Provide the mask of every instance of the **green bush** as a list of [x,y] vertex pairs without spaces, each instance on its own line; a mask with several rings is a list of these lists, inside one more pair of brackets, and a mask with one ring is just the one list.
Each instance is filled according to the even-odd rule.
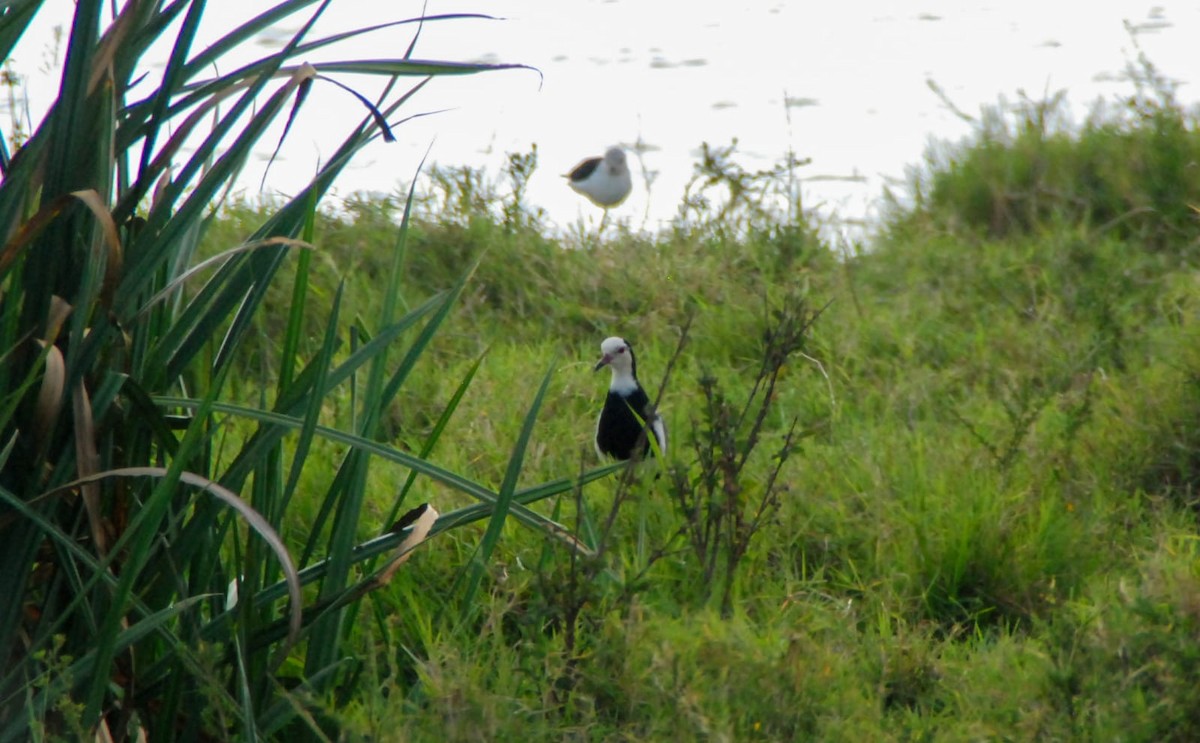
[[1116,108],[1099,103],[1087,121],[1079,128],[1070,123],[1063,94],[1040,102],[1024,99],[1015,107],[1001,105],[986,111],[973,136],[961,145],[947,148],[930,157],[927,172],[913,181],[912,209],[894,208],[888,229],[903,230],[915,223],[998,238],[1040,234],[1062,226],[1083,225],[1096,236],[1112,235],[1149,250],[1167,250],[1193,256],[1200,231],[1194,206],[1200,205],[1200,133],[1195,115],[1181,107],[1175,99],[1175,87],[1144,56],[1128,69],[1136,90]]

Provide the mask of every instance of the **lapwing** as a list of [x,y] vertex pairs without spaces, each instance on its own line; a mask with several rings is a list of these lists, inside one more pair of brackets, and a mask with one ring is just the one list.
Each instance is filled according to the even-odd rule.
[[593,157],[583,160],[566,175],[570,187],[604,209],[607,216],[607,210],[620,204],[628,197],[632,189],[631,175],[627,163],[625,151],[621,147],[615,146],[609,148],[603,157]]
[[602,356],[593,369],[597,371],[606,366],[611,369],[611,380],[608,392],[596,423],[595,446],[600,457],[610,457],[620,460],[628,460],[634,456],[640,442],[641,448],[639,458],[654,454],[649,440],[652,435],[659,452],[665,456],[667,448],[667,436],[664,421],[654,409],[648,396],[636,377],[636,363],[632,346],[621,337],[609,337],[601,343]]

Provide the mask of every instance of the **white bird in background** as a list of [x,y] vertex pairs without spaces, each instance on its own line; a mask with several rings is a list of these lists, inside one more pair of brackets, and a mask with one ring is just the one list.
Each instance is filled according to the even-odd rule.
[[571,188],[605,210],[605,220],[607,216],[607,210],[620,204],[628,197],[632,189],[632,182],[625,151],[618,146],[608,148],[603,158],[597,157],[588,158],[580,162],[565,176]]
[[639,442],[643,446],[638,458],[654,454],[649,439],[653,437],[659,451],[665,456],[667,445],[667,434],[663,420],[655,410],[647,394],[638,381],[636,374],[636,364],[631,344],[619,337],[609,337],[601,343],[602,357],[594,368],[596,372],[607,365],[611,370],[611,383],[596,425],[595,442],[597,452],[602,458],[607,456],[626,461],[635,456]]

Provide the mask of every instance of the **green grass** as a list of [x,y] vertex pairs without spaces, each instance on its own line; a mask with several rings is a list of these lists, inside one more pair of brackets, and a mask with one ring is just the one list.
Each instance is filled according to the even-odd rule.
[[[464,614],[455,578],[485,537],[483,526],[434,539],[390,588],[369,597],[350,641],[362,655],[363,675],[335,716],[351,735],[399,740],[1187,740],[1200,733],[1194,691],[1199,680],[1197,216],[1114,231],[1067,207],[1029,214],[999,231],[971,219],[947,186],[893,216],[870,250],[839,260],[804,223],[753,230],[733,212],[724,231],[706,222],[655,237],[629,234],[567,250],[541,232],[535,217],[514,228],[494,202],[443,201],[412,225],[402,293],[411,304],[479,263],[459,303],[387,417],[389,436],[416,447],[456,389],[456,381],[484,354],[432,460],[499,488],[541,372],[554,364],[537,424],[524,457],[521,483],[569,475],[590,463],[590,429],[606,383],[589,371],[599,340],[611,333],[637,342],[643,382],[656,389],[684,325],[693,323],[662,405],[672,432],[669,466],[697,473],[692,447],[709,423],[701,413],[710,376],[739,406],[747,395],[763,354],[763,334],[789,294],[827,308],[785,367],[742,483],[745,505],[761,494],[791,419],[813,433],[800,441],[781,471],[782,499],[734,572],[732,611],[705,584],[667,478],[643,468],[609,532],[602,525],[614,498],[627,498],[614,480],[538,507],[594,544],[608,545],[599,565],[510,520],[498,542],[471,611]],[[1014,143],[967,144],[954,162],[984,157],[1016,166],[1032,154],[1063,153],[1044,173],[1088,199],[1072,182],[1079,154],[1105,144],[1107,161],[1144,146],[1154,116],[1120,124],[1127,135],[1096,140],[1103,121],[1050,139],[1024,140],[1030,124],[1019,111],[1007,130]],[[363,275],[357,268],[382,259],[397,208],[385,202],[353,204],[350,216],[318,215],[328,263],[357,269],[313,276],[314,285]],[[1166,221],[1189,211],[1193,190],[1167,188],[1146,169],[1137,183],[1123,176],[1091,185],[1175,199],[1160,213]],[[1159,147],[1194,148],[1195,123],[1175,107],[1154,114],[1178,118]],[[379,310],[367,283],[346,290],[359,317]],[[377,514],[400,475],[377,471]],[[973,178],[986,191],[990,176],[934,168],[928,179]],[[437,504],[462,498],[430,484],[421,493]],[[254,207],[240,206],[223,221],[227,229]]]
[[[970,141],[942,153],[865,249],[842,256],[794,206],[774,211],[765,195],[788,192],[789,167],[753,175],[736,164],[734,150],[710,149],[697,175],[741,196],[730,202],[684,208],[674,230],[647,236],[617,224],[608,238],[551,236],[520,194],[537,152],[511,158],[511,191],[472,171],[437,171],[406,222],[407,199],[352,200],[341,213],[321,208],[316,197],[286,204],[227,204],[211,219],[191,218],[197,260],[270,235],[302,239],[311,249],[255,248],[189,282],[180,302],[140,315],[118,302],[108,323],[100,267],[77,290],[95,325],[71,326],[74,340],[106,333],[84,374],[104,467],[147,463],[208,474],[253,506],[282,537],[305,585],[298,644],[288,645],[283,571],[245,521],[209,500],[172,498],[165,484],[103,482],[102,520],[136,559],[115,570],[93,543],[92,521],[81,508],[46,509],[40,494],[74,479],[80,413],[62,413],[42,457],[45,483],[19,457],[54,355],[25,353],[25,367],[4,367],[3,520],[11,551],[25,556],[22,592],[4,605],[9,656],[0,707],[26,715],[3,730],[49,738],[91,735],[97,726],[178,736],[400,740],[1193,740],[1200,736],[1200,498],[1200,294],[1195,251],[1200,193],[1196,123],[1144,59],[1128,105],[1074,128],[1058,125],[1061,100],[995,114]],[[590,435],[608,379],[591,371],[602,338],[616,333],[637,344],[640,377],[654,395],[675,358],[660,406],[672,435],[669,457],[614,476],[598,470]],[[386,586],[371,582],[382,561],[354,549],[389,529],[400,512],[427,501],[445,518]],[[765,339],[800,307],[825,310],[783,358],[769,399],[753,387],[768,349]],[[11,350],[27,329],[29,259],[5,267],[3,337]],[[696,452],[720,441],[746,463],[736,474]],[[150,220],[145,239],[168,261],[171,224]],[[716,493],[703,503],[732,517],[683,510],[679,494]],[[143,302],[182,269],[167,262],[140,295]],[[241,577],[239,609],[224,614],[225,587]],[[721,413],[763,408],[762,426]],[[93,649],[98,627],[111,663]]]

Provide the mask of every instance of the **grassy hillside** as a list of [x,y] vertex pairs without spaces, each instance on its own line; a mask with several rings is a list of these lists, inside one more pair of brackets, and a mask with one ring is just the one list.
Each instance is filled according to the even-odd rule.
[[[627,484],[618,475],[537,506],[596,551],[582,556],[541,532],[508,522],[478,592],[464,605],[464,573],[486,528],[456,530],[429,541],[388,588],[370,595],[348,630],[359,655],[338,696],[309,699],[352,735],[401,740],[912,740],[1193,740],[1200,736],[1200,553],[1196,484],[1200,469],[1200,214],[1197,125],[1147,64],[1135,95],[1078,127],[1064,127],[1054,102],[991,116],[974,138],[936,157],[871,244],[849,256],[834,252],[808,223],[736,204],[717,221],[695,220],[657,238],[617,230],[569,250],[545,235],[536,215],[495,195],[471,198],[468,174],[442,174],[447,196],[414,221],[405,250],[402,295],[410,307],[475,268],[460,301],[386,416],[387,435],[402,449],[420,449],[475,362],[481,364],[432,451],[432,461],[498,488],[544,370],[554,369],[520,474],[522,484],[549,481],[595,466],[589,439],[607,379],[590,371],[601,339],[617,333],[635,341],[642,380],[655,393],[674,358],[662,405],[673,439],[666,463],[642,466]],[[317,222],[312,296],[326,299],[345,280],[344,314],[370,329],[380,307],[372,285],[392,259],[401,204],[367,200]],[[375,467],[361,536],[379,533],[405,470]],[[312,452],[303,477],[324,489],[337,448]],[[463,497],[419,478],[414,496],[445,510]],[[230,213],[209,238],[234,244],[244,209]],[[263,355],[271,353],[285,318],[262,317]],[[298,501],[289,516],[303,526],[313,515]],[[325,410],[331,422],[350,416],[349,403]]]

